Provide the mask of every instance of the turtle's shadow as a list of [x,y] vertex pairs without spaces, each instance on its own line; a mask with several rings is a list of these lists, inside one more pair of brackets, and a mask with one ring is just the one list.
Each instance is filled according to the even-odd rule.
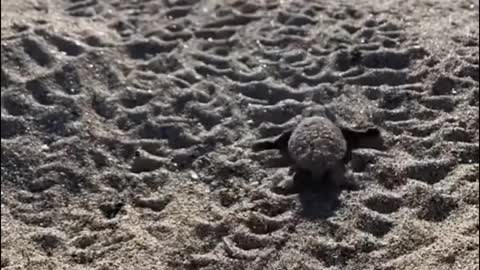
[[[344,179],[336,179],[331,176],[324,176],[323,179],[315,179],[310,174],[302,172],[296,172],[293,178],[295,193],[297,193],[301,207],[300,215],[308,219],[324,219],[334,215],[340,204],[339,196],[343,190],[350,190],[358,188],[352,185],[339,185],[335,183],[346,182]],[[336,176],[337,178],[344,176]]]

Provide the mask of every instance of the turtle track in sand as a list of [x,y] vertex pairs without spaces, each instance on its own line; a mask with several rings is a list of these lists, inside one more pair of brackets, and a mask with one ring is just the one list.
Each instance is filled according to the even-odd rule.
[[[360,5],[263,1],[160,1],[120,1],[72,0],[61,2],[65,16],[75,20],[93,20],[103,26],[100,31],[61,33],[51,21],[24,26],[1,43],[2,213],[2,268],[26,266],[26,258],[14,252],[16,238],[38,267],[66,267],[100,269],[146,269],[152,265],[166,269],[282,269],[412,269],[405,263],[420,255],[444,268],[460,266],[478,251],[478,34],[451,38],[459,47],[448,57],[438,59],[400,23]],[[274,184],[287,176],[287,168],[275,152],[253,153],[248,148],[253,138],[269,138],[279,134],[301,116],[325,113],[325,107],[353,124],[375,123],[382,131],[391,157],[364,148],[352,152],[352,165],[363,186],[358,191],[331,193],[327,191],[288,196],[275,193]],[[4,223],[16,227],[16,231],[4,231]],[[458,239],[448,251],[443,243]],[[135,253],[138,258],[126,260],[121,257]],[[461,254],[448,253],[456,248]]]

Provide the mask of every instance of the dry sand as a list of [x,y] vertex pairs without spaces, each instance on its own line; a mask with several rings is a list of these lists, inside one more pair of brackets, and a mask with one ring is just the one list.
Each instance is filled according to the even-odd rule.
[[[1,269],[184,269],[225,270],[356,269],[479,269],[479,110],[479,0],[292,1],[134,0],[1,0]],[[357,148],[350,164],[360,185],[358,190],[304,190],[299,194],[281,195],[271,187],[290,176],[277,151],[251,152],[252,141],[276,136],[304,115],[315,115],[327,109],[355,127],[373,123],[381,129],[387,148],[383,151]]]

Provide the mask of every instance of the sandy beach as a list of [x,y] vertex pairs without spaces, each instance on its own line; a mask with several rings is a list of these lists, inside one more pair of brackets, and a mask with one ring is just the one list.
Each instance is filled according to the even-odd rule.
[[[479,0],[459,0],[357,0],[353,1],[249,0],[1,0],[1,269],[185,270],[479,270]],[[296,126],[302,118],[328,114],[356,129],[374,125],[381,133],[383,148],[364,146],[353,150],[347,166],[358,187],[350,189],[325,186],[288,193],[278,191],[277,184],[292,177],[291,163],[285,162],[278,150],[252,151],[255,141],[271,139]]]

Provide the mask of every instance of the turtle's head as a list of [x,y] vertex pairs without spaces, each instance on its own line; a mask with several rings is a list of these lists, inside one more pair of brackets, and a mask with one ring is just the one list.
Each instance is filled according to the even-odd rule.
[[337,118],[336,114],[334,112],[334,108],[328,105],[327,106],[321,105],[317,105],[319,106],[314,106],[310,107],[303,112],[301,117],[303,118],[316,117],[323,117],[329,119],[331,122],[336,123],[338,119]]

